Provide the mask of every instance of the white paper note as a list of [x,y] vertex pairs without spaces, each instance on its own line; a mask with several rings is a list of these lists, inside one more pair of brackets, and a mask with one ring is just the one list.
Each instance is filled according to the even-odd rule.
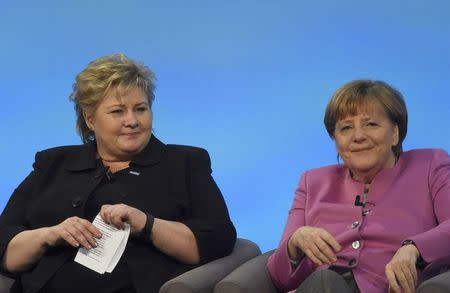
[[129,224],[125,223],[125,229],[121,230],[112,225],[105,223],[102,219],[100,215],[97,215],[93,222],[94,226],[98,228],[102,234],[102,238],[96,240],[97,242],[97,247],[90,249],[80,248],[74,260],[79,263],[101,274],[105,272],[112,272],[120,259],[125,249],[128,239],[130,231],[130,227]]

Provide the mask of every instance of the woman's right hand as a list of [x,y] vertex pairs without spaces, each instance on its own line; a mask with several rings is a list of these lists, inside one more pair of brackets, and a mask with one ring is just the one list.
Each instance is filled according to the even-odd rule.
[[89,249],[97,245],[95,238],[100,238],[102,233],[90,222],[84,219],[77,217],[69,217],[58,225],[23,231],[14,236],[8,244],[3,260],[3,266],[7,271],[15,273],[22,272],[28,269],[39,260],[48,248],[60,245],[70,245],[74,247],[83,247]]
[[90,249],[97,246],[95,238],[101,238],[101,233],[92,223],[87,220],[75,216],[68,218],[59,224],[48,228],[46,235],[46,244],[53,247],[61,244],[66,243],[74,247],[79,247],[80,245],[86,249]]
[[324,264],[331,264],[337,261],[336,254],[341,250],[341,246],[331,234],[325,230],[321,228],[307,226],[303,226],[296,230],[288,241],[288,249],[291,260],[297,260],[301,258],[301,254],[303,253],[314,263],[319,266]]

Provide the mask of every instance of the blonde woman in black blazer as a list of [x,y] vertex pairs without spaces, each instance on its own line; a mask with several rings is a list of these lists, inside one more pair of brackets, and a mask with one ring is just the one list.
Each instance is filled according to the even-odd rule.
[[[77,125],[84,145],[59,147],[37,153],[33,171],[14,192],[0,218],[0,251],[3,272],[17,278],[11,292],[78,292],[82,291],[111,292],[156,292],[164,282],[197,265],[230,254],[236,239],[236,233],[222,196],[211,175],[209,154],[203,149],[195,147],[163,144],[151,132],[152,118],[151,107],[154,96],[153,73],[146,67],[129,59],[123,53],[100,58],[92,62],[77,77],[72,96],[77,114]],[[131,234],[122,258],[112,273],[99,274],[73,261],[79,247],[91,248],[96,246],[101,234],[91,222],[99,212],[105,222],[121,228],[126,223],[130,224]]]

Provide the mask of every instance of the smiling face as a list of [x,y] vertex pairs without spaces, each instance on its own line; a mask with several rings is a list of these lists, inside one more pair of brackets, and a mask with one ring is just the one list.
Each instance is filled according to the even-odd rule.
[[97,145],[97,149],[98,153],[103,159],[113,161],[130,161],[132,156],[143,150],[149,141],[151,135],[152,121],[152,115],[147,96],[140,88],[135,87],[125,91],[121,91],[114,87],[100,103],[95,111],[90,114],[86,112],[84,114],[85,121],[89,128],[94,132]]
[[337,151],[347,167],[349,168],[355,180],[366,183],[370,183],[377,173],[386,168],[392,168],[395,164],[395,157],[392,149],[399,141],[399,137],[398,126],[393,124],[388,118],[381,106],[372,102],[371,104],[359,107],[356,115],[348,116],[341,119],[336,123],[334,135]]

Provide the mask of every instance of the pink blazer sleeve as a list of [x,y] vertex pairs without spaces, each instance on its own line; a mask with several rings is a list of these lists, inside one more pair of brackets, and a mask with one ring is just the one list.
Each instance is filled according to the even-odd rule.
[[295,192],[295,197],[291,209],[290,209],[286,225],[280,242],[278,248],[275,253],[271,255],[268,261],[268,270],[276,287],[280,290],[285,292],[294,289],[308,276],[312,273],[313,269],[312,261],[305,257],[299,262],[298,266],[294,270],[289,260],[287,243],[294,232],[300,227],[305,225],[305,209],[307,197],[306,195],[307,173],[305,172],[300,181],[298,187]]
[[435,150],[430,161],[428,174],[429,194],[433,203],[436,220],[439,225],[425,232],[416,235],[411,238],[416,244],[424,260],[428,263],[433,262],[441,258],[450,257],[450,157],[445,151],[439,150]]

